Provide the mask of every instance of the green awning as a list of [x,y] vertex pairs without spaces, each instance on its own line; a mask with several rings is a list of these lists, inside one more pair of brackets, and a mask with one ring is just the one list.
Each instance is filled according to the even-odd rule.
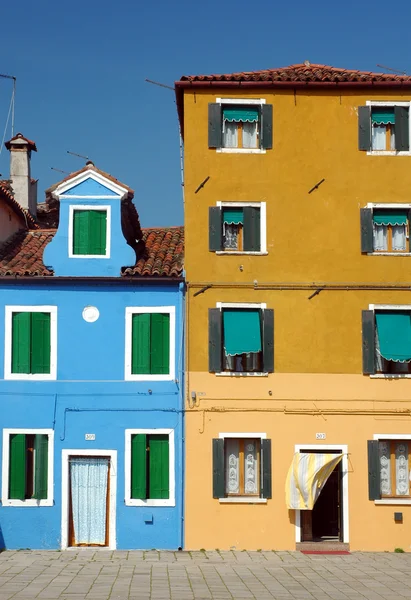
[[243,224],[243,212],[242,208],[230,209],[223,208],[223,222],[229,224]]
[[395,117],[394,110],[386,107],[380,108],[372,108],[372,124],[395,124]]
[[411,361],[411,317],[409,312],[394,311],[392,312],[385,311],[383,312],[376,312],[376,317],[377,331],[381,355],[387,360],[404,363]]
[[223,119],[229,122],[254,122],[258,121],[259,113],[259,108],[223,108]]
[[223,309],[224,344],[225,353],[232,356],[247,353],[256,353],[262,351],[261,338],[260,315],[259,310],[241,309]]
[[376,225],[406,225],[408,218],[408,210],[391,210],[389,211],[374,211],[373,216],[373,220]]

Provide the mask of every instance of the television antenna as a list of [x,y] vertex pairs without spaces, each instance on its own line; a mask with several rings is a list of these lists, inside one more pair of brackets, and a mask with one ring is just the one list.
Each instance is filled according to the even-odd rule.
[[399,70],[395,69],[379,64],[375,65],[380,68],[385,69],[389,71],[403,75],[406,75],[406,72],[404,71]]
[[14,138],[14,131],[15,109],[15,105],[16,83],[16,77],[4,74],[0,74],[0,78],[12,80],[13,81],[13,85],[10,103],[7,117],[0,149],[0,154],[2,152],[9,122],[11,115],[11,137]]

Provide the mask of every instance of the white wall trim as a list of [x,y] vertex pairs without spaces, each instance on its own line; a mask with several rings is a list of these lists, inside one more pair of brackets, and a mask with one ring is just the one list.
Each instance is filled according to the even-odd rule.
[[238,154],[264,154],[266,153],[266,149],[262,148],[256,148],[252,149],[248,148],[228,148],[222,147],[224,148],[217,148],[216,151],[217,153]]
[[[175,379],[175,338],[176,334],[175,329],[175,306],[134,306],[132,307],[126,307],[125,316],[125,380],[130,381],[169,381]],[[136,375],[131,373],[132,361],[132,315],[140,313],[168,313],[170,316],[170,338],[169,361],[169,374],[162,375],[140,374]]]
[[369,304],[369,310],[390,310],[411,311],[411,305],[400,305],[395,304],[391,305],[381,304]]
[[234,303],[220,302],[216,302],[216,308],[222,309],[223,308],[238,308],[259,309],[266,309],[268,304],[264,303]]
[[[38,506],[40,507],[53,506],[54,499],[53,495],[54,487],[54,431],[51,429],[33,429],[27,428],[23,429],[5,428],[3,432],[2,467],[2,496],[1,500],[3,507],[29,507]],[[9,440],[11,434],[19,434],[34,435],[39,434],[48,435],[48,470],[47,493],[47,499],[38,500],[34,499],[19,500],[8,498],[9,480],[9,461],[10,447]]]
[[367,208],[378,209],[396,209],[398,208],[407,210],[411,208],[411,204],[409,203],[376,203],[368,202],[366,206]]
[[215,206],[222,208],[232,208],[255,207],[260,207],[260,251],[256,252],[249,252],[245,251],[243,252],[237,251],[233,252],[227,251],[217,251],[216,254],[251,254],[256,255],[267,254],[267,233],[266,210],[266,202],[252,201],[241,202],[237,201],[229,202],[231,201],[217,201]]
[[229,497],[219,498],[219,503],[236,504],[266,504],[268,499],[255,496],[239,496],[235,497],[230,495]]
[[269,373],[267,372],[232,372],[226,371],[228,372],[219,372],[215,373],[215,376],[220,377],[268,377]]
[[219,433],[219,439],[231,438],[252,439],[266,439],[267,435],[266,433],[245,432],[222,432],[224,433]]
[[[8,305],[5,308],[5,336],[4,359],[4,379],[13,380],[31,380],[35,381],[56,380],[57,374],[57,306],[41,305],[34,306],[32,305],[24,306],[18,305],[14,306]],[[50,374],[38,374],[12,373],[12,314],[18,312],[41,312],[50,313]]]
[[[296,453],[303,449],[312,450],[324,450],[325,453],[328,450],[338,450],[343,454],[342,461],[343,511],[343,543],[349,543],[349,529],[348,480],[348,445],[344,444],[298,444],[294,446]],[[295,539],[297,543],[301,542],[301,511],[296,509],[295,513],[296,517],[295,528]]]
[[71,456],[110,457],[110,489],[109,512],[109,544],[108,549],[112,550],[116,549],[116,508],[117,486],[117,450],[79,449],[62,449],[62,496],[61,503],[62,509],[61,532],[61,549],[68,549],[69,504],[69,457]]
[[[120,200],[119,196],[113,195],[98,195],[100,196],[92,195],[59,195],[59,200],[67,201],[80,200],[96,201],[105,200]],[[94,207],[99,206],[94,204],[92,206]]]
[[231,104],[236,105],[234,104],[245,105],[259,105],[266,104],[266,99],[261,98],[257,99],[243,98],[244,99],[232,98],[223,98],[219,97],[221,98],[216,98],[216,103],[221,104]]
[[398,433],[400,434],[374,434],[373,437],[374,440],[388,440],[386,439],[393,440],[411,440],[411,434],[404,434]]
[[113,193],[123,198],[128,194],[128,190],[123,186],[108,179],[96,171],[89,169],[91,170],[86,170],[79,174],[61,183],[53,192],[53,196],[58,197],[62,196],[65,192],[89,179],[91,179],[113,191]]
[[[125,436],[125,502],[126,506],[148,506],[153,507],[170,506],[175,507],[175,440],[174,429],[125,429]],[[131,436],[135,434],[158,434],[165,434],[169,436],[169,499],[135,499],[131,498]]]
[[[69,258],[78,259],[90,258],[97,259],[109,259],[111,254],[111,205],[89,205],[79,204],[81,205],[70,204],[69,209],[69,219],[68,242],[68,254]],[[73,225],[74,211],[84,211],[82,210],[105,211],[106,213],[106,254],[102,255],[81,255],[73,253]]]

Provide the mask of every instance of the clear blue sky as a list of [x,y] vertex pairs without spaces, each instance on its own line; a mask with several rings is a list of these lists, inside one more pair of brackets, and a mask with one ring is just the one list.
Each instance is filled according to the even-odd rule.
[[[285,2],[262,0],[154,1],[108,0],[39,0],[35,2],[2,2],[1,14],[0,72],[17,76],[16,114],[15,129],[36,142],[39,152],[33,156],[32,175],[39,180],[39,198],[43,198],[46,187],[65,177],[49,167],[72,171],[84,166],[84,161],[68,155],[67,150],[87,155],[99,166],[135,190],[135,201],[143,226],[183,224],[183,216],[180,177],[178,124],[173,92],[145,83],[145,77],[170,85],[182,75],[259,70],[308,61],[347,68],[379,71],[378,63],[411,73],[410,40],[411,2],[400,0],[395,4],[394,17],[387,20],[383,17],[388,5],[380,0],[374,2],[321,0]],[[0,79],[0,142],[3,135],[11,93],[10,81]],[[9,173],[9,154],[4,148],[0,156],[0,172],[5,179]]]

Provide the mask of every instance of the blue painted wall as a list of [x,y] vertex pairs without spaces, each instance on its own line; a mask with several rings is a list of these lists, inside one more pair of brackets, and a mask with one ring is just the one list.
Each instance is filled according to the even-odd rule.
[[[54,428],[54,507],[0,507],[0,543],[7,548],[59,549],[61,535],[62,449],[117,449],[117,513],[116,517],[117,549],[175,549],[183,545],[182,536],[183,417],[182,343],[183,293],[182,284],[169,282],[161,283],[132,281],[94,282],[60,282],[56,280],[47,282],[0,282],[0,331],[4,334],[4,305],[54,305],[58,307],[57,322],[57,381],[4,381],[4,342],[0,342],[0,434],[2,439],[3,428]],[[125,505],[125,470],[124,466],[125,432],[126,428],[172,428],[175,432],[176,507],[133,507]],[[146,381],[130,382],[124,380],[125,344],[125,309],[129,306],[162,306],[176,306],[176,381]],[[88,323],[81,318],[84,306],[97,306],[101,315],[95,323]],[[85,433],[95,433],[96,441],[85,441]],[[146,514],[153,514],[153,523],[145,523]]]

